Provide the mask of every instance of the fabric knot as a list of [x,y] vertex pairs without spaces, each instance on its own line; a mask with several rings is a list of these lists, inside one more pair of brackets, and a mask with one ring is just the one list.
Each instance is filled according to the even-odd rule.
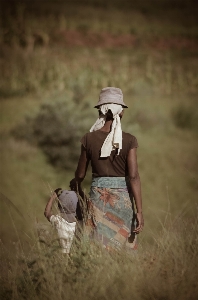
[[122,111],[123,109],[122,105],[115,104],[109,103],[110,104],[105,104],[100,106],[100,110],[102,113],[92,127],[91,126],[90,132],[92,132],[100,129],[104,126],[106,119],[106,115],[109,109],[111,111],[113,115],[113,120],[110,133],[107,136],[102,146],[101,151],[100,157],[106,157],[110,156],[112,150],[117,149],[118,149],[118,153],[119,155],[121,148],[122,150],[122,132],[120,119],[119,115]]

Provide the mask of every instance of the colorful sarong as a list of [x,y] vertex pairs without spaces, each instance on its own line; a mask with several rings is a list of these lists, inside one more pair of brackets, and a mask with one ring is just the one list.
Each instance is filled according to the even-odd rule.
[[135,216],[133,206],[133,196],[130,190],[129,185],[125,177],[97,177],[92,180],[90,192],[90,219],[91,217],[94,225],[92,233],[94,238],[101,242],[107,250],[114,249],[120,249],[125,248],[129,250],[133,250],[137,249],[137,236],[133,231],[135,228]]

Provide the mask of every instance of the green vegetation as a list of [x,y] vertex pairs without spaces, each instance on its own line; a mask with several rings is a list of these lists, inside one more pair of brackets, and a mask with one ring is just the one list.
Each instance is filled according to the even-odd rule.
[[[0,44],[0,125],[1,143],[0,148],[1,168],[0,193],[1,213],[1,282],[3,299],[27,299],[27,291],[30,299],[69,299],[73,298],[96,299],[131,299],[132,295],[137,299],[197,299],[197,260],[196,256],[197,240],[197,213],[198,179],[197,104],[198,94],[198,39],[197,6],[195,1],[174,0],[170,1],[121,1],[100,1],[87,1],[73,2],[24,2],[11,7],[8,1],[1,3],[5,13],[1,15]],[[35,235],[35,227],[49,226],[43,215],[44,206],[52,190],[58,187],[68,188],[70,179],[73,178],[80,146],[80,137],[87,132],[97,117],[97,110],[91,109],[97,101],[100,89],[106,86],[118,86],[124,91],[124,101],[130,106],[125,111],[122,123],[122,129],[135,135],[139,144],[138,153],[139,169],[141,177],[144,206],[145,228],[139,237],[140,248],[137,255],[128,258],[123,253],[112,256],[93,245],[89,247],[85,239],[82,250],[74,249],[72,258],[62,258],[49,236],[49,241],[39,242],[40,236]],[[88,194],[91,176],[90,170],[84,186]],[[18,214],[16,208],[20,211],[23,217]]]
[[[48,158],[49,162],[54,166],[59,167],[59,169],[72,170],[74,169],[74,165],[77,165],[80,152],[79,142],[83,135],[91,125],[90,121],[91,117],[94,120],[93,114],[89,102],[80,103],[81,98],[77,103],[78,109],[76,111],[76,103],[73,99],[58,101],[54,104],[48,104],[42,105],[38,114],[32,119],[28,118],[18,127],[14,129],[13,133],[15,137],[27,140],[31,143],[35,142],[41,148]],[[76,122],[80,117],[84,122]]]

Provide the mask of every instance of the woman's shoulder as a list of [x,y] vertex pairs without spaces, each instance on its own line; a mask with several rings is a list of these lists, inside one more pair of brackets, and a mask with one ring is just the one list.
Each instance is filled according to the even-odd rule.
[[87,137],[91,136],[92,132],[89,132],[85,133],[82,137],[82,139],[87,139]]
[[137,138],[133,135],[129,133],[123,132],[122,131],[123,135],[123,142],[128,145],[129,148],[136,148],[138,147],[138,143]]
[[122,131],[123,137],[123,138],[132,139],[134,140],[135,138],[137,141],[137,138],[133,135],[129,133]]

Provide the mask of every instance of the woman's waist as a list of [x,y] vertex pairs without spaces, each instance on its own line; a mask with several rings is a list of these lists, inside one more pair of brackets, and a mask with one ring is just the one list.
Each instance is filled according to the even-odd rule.
[[101,176],[103,177],[92,177],[92,181],[91,186],[109,188],[126,188],[128,185],[129,181],[128,177],[105,177]]

